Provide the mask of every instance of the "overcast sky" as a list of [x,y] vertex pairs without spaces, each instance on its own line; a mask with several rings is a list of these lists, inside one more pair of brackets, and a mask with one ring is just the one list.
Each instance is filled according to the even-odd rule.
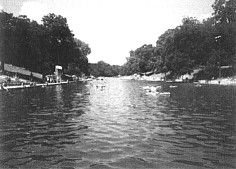
[[174,28],[181,24],[182,18],[188,16],[197,18],[200,20],[210,17],[213,11],[211,6],[215,0],[0,0],[0,8],[7,12],[12,13],[16,16],[21,15],[27,15],[27,17],[40,23],[43,16],[49,13],[54,13],[57,15],[61,15],[67,19],[69,27],[75,35],[75,37],[89,44],[92,52],[88,57],[89,58],[89,62],[94,63],[102,60],[112,65],[116,64],[120,65],[126,63],[126,57],[129,57],[129,51],[134,50],[145,44],[155,44],[159,36],[164,33],[167,29]]

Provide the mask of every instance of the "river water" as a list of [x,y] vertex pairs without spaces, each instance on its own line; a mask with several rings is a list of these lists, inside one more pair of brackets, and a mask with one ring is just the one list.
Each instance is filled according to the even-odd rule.
[[[84,83],[78,83],[66,85],[5,92],[0,92],[0,168],[37,168],[54,169],[58,168],[67,169],[88,168],[115,169],[126,168],[130,169],[143,168],[194,168],[222,168],[229,169],[236,168],[236,86],[229,86],[207,85],[199,87],[193,84],[178,84],[112,79],[106,79],[106,86],[102,91]],[[161,85],[164,92],[170,92],[170,95],[147,95],[141,86]],[[170,85],[177,85],[171,89]]]

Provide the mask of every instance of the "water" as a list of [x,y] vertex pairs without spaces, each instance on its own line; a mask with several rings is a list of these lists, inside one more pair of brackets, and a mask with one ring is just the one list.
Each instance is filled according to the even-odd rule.
[[[99,168],[103,169],[138,168],[208,168],[236,168],[236,86],[208,86],[197,87],[193,84],[175,84],[177,88],[169,88],[170,84],[153,82],[135,81],[124,81],[116,79],[106,80],[106,87],[102,91],[83,83],[24,90],[17,90],[6,93],[0,93],[0,168],[53,168],[71,169],[82,168]],[[151,85],[162,85],[162,90],[171,93],[171,95],[161,95],[157,96],[147,95],[141,86]],[[80,95],[87,92],[91,95]]]

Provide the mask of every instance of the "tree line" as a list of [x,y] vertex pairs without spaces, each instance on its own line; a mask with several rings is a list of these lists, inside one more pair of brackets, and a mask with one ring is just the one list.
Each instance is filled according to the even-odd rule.
[[12,64],[16,66],[23,67],[31,71],[35,71],[44,75],[54,73],[55,65],[61,65],[64,69],[65,73],[76,74],[89,74],[88,70],[89,68],[88,60],[87,55],[91,53],[91,50],[88,44],[80,40],[75,38],[67,23],[67,19],[60,15],[56,15],[52,13],[47,15],[42,18],[42,24],[39,24],[35,21],[31,21],[27,16],[23,15],[16,17],[11,14],[1,11],[0,14],[0,52],[2,67],[4,63]]
[[100,61],[96,63],[89,63],[89,70],[90,74],[96,77],[103,76],[108,77],[117,76],[121,74],[121,72],[122,66],[116,65],[111,65],[103,61]]
[[17,17],[2,11],[0,14],[0,53],[2,63],[9,63],[18,66],[24,67],[30,70],[44,74],[52,74],[54,71],[54,66],[58,64],[64,67],[64,73],[81,75],[82,73],[87,75],[91,74],[95,76],[106,76],[129,75],[136,73],[143,73],[151,71],[157,73],[168,73],[169,79],[174,79],[184,74],[188,74],[192,73],[194,69],[202,69],[197,75],[199,79],[210,79],[220,77],[219,71],[223,65],[229,67],[233,70],[226,75],[230,76],[236,72],[236,0],[216,0],[212,6],[214,12],[212,16],[200,22],[196,18],[190,17],[183,18],[181,25],[173,29],[166,30],[157,40],[155,46],[146,44],[134,50],[130,50],[130,55],[123,66],[111,65],[102,61],[95,64],[88,63],[87,55],[91,53],[89,45],[82,41],[75,38],[67,23],[67,19],[59,15],[49,14],[42,18],[42,24],[39,24],[35,21],[30,21],[27,16],[21,15]]
[[181,25],[173,29],[169,29],[160,36],[156,42],[156,46],[148,45],[144,45],[134,50],[130,51],[130,55],[127,59],[127,61],[123,66],[121,70],[121,74],[130,75],[135,73],[139,73],[151,71],[157,72],[169,72],[169,78],[175,78],[187,73],[191,73],[195,68],[201,68],[202,70],[199,76],[206,79],[217,78],[220,67],[225,66],[231,67],[235,73],[236,67],[236,0],[216,0],[212,6],[214,12],[211,17],[206,19],[202,22],[198,21],[196,18],[190,17],[183,18]]

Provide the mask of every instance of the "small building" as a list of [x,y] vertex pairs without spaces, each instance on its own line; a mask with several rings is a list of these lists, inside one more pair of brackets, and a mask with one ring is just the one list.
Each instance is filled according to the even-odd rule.
[[56,82],[58,82],[56,83],[61,82],[63,72],[62,71],[62,66],[56,65],[55,68],[55,72],[54,73],[56,77]]
[[46,78],[46,82],[51,83],[55,83],[57,79],[57,76],[55,75],[46,75],[45,78]]

